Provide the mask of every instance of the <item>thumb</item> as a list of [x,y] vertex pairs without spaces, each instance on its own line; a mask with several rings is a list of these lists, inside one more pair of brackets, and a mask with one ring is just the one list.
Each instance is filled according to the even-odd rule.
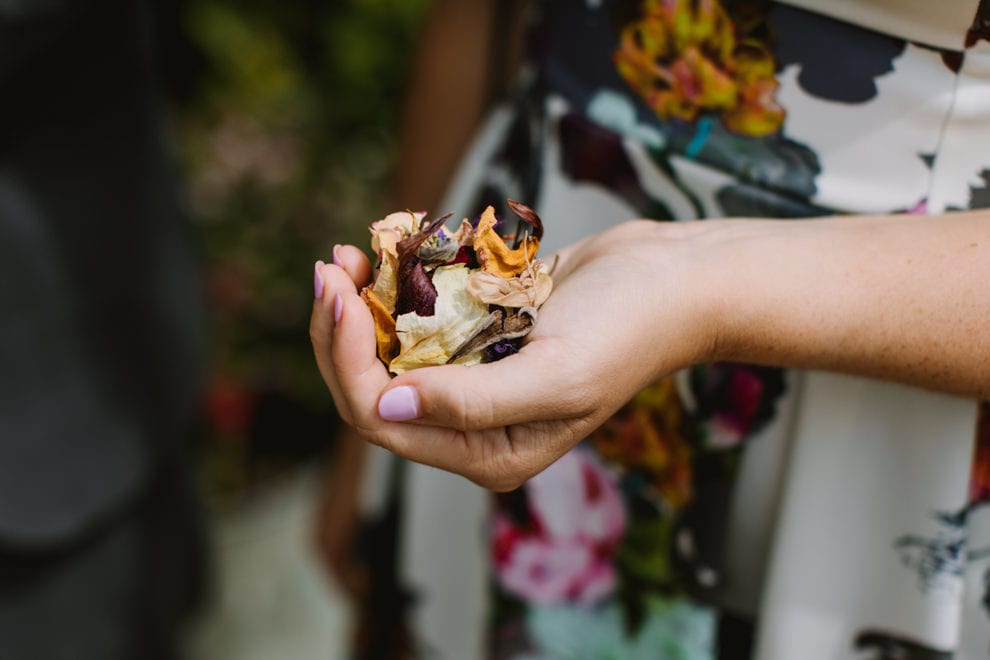
[[445,427],[463,431],[474,431],[537,421],[567,419],[589,416],[597,409],[590,388],[566,362],[555,358],[553,350],[540,341],[533,341],[516,354],[496,362],[471,366],[449,365],[413,370],[396,377],[383,392],[378,403],[379,416],[388,421],[407,421]]

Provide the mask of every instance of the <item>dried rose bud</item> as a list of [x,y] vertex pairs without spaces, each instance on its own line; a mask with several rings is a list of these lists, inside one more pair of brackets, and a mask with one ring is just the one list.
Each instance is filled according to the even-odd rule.
[[533,229],[507,239],[515,241],[512,246],[494,230],[497,223],[493,207],[486,208],[475,227],[466,218],[454,233],[443,225],[449,215],[426,223],[424,213],[400,212],[391,214],[371,225],[372,247],[379,257],[374,283],[361,292],[375,320],[378,355],[394,375],[415,368],[453,363],[470,364],[500,359],[517,351],[521,340],[535,324],[537,311],[553,290],[550,269],[536,257],[543,228],[539,218],[529,207],[508,199],[509,208]]

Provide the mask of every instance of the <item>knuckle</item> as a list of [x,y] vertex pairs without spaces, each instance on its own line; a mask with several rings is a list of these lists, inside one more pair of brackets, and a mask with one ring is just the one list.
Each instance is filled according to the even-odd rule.
[[561,391],[561,402],[565,413],[574,417],[586,417],[594,413],[600,406],[600,401],[594,393],[595,383],[589,376],[583,374],[577,376],[569,381],[569,385]]
[[311,343],[315,346],[323,345],[326,341],[326,339],[317,324],[314,322],[309,325],[309,336]]
[[475,476],[470,478],[476,483],[489,490],[500,493],[510,492],[517,489],[523,485],[530,475],[514,454],[496,453],[481,459],[475,469]]
[[457,387],[447,390],[447,394],[441,404],[445,410],[443,415],[451,426],[457,430],[464,432],[481,430],[492,426],[495,418],[494,404],[491,397],[483,393],[478,393],[467,387]]
[[485,489],[497,493],[507,493],[516,490],[525,483],[525,479],[509,475],[496,475],[483,473],[469,478],[475,483]]

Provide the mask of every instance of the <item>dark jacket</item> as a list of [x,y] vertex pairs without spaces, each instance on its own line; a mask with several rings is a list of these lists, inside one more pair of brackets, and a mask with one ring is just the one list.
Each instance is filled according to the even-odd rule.
[[202,373],[202,299],[190,238],[182,219],[163,134],[143,3],[106,0],[0,0],[0,551],[41,553],[79,540],[125,513],[145,492],[160,467],[180,460]]

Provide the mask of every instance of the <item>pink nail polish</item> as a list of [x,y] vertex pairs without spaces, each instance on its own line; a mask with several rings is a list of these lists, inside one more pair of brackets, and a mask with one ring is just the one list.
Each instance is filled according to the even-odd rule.
[[324,283],[320,271],[321,267],[325,265],[323,261],[317,261],[315,265],[314,274],[314,295],[316,300],[321,300],[323,296]]
[[336,295],[335,293],[334,308],[334,319],[335,323],[339,323],[342,313],[342,300],[341,296],[338,292]]
[[340,246],[339,244],[333,246],[333,264],[339,267],[343,268],[342,263],[339,258],[338,253]]
[[407,421],[420,417],[420,400],[417,390],[410,386],[399,386],[385,392],[379,401],[378,410],[380,417],[387,421]]

